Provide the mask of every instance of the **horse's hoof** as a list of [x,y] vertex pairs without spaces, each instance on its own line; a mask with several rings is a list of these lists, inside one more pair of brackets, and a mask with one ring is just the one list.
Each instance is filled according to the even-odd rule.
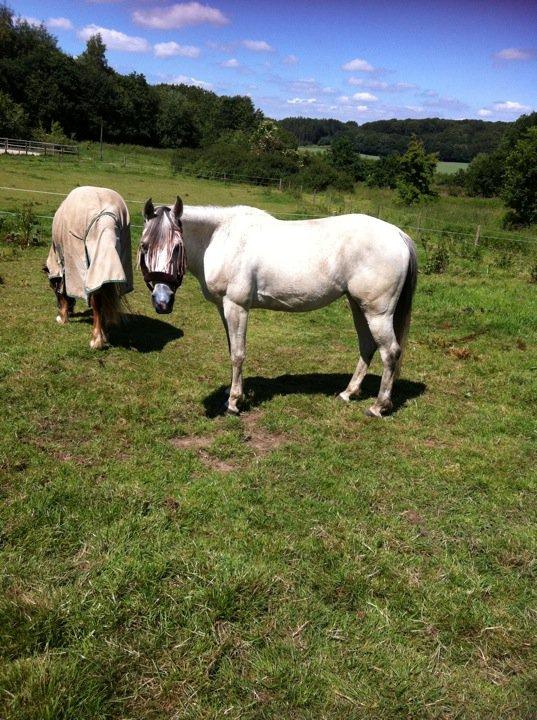
[[336,397],[337,400],[346,404],[348,404],[350,401],[350,396],[345,395],[344,391],[343,393],[339,393]]
[[67,323],[67,319],[64,319],[60,316],[62,315],[57,315],[56,318],[56,322],[59,324],[65,324]]
[[90,342],[90,348],[94,350],[101,350],[105,348],[106,346],[106,342],[101,339],[92,339]]
[[373,406],[364,411],[366,416],[371,417],[378,418],[382,418],[382,414],[380,410]]
[[238,417],[240,414],[240,412],[238,408],[230,408],[230,407],[226,405],[225,410],[226,415],[234,417]]

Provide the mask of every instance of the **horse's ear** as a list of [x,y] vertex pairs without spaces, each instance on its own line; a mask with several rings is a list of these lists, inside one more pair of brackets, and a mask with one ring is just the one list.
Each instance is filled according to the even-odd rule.
[[182,200],[178,195],[173,209],[174,218],[175,217],[177,221],[181,218],[183,211],[183,202]]
[[153,203],[151,198],[149,198],[146,202],[144,206],[143,213],[145,220],[149,220],[155,216],[155,211]]

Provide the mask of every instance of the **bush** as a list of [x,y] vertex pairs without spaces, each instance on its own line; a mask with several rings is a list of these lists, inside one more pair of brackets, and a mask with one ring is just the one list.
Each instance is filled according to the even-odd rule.
[[467,193],[472,196],[492,197],[500,195],[503,184],[505,155],[499,151],[491,154],[478,154],[471,162],[465,176],[465,188]]
[[3,242],[10,245],[23,248],[40,245],[42,244],[42,237],[38,219],[34,212],[32,202],[26,202],[22,207],[18,214],[2,218],[0,225],[0,231]]
[[442,241],[440,243],[427,250],[426,260],[423,266],[423,274],[441,274],[447,271],[450,260],[449,252],[447,247]]
[[33,134],[33,139],[41,142],[59,144],[69,144],[73,142],[65,133],[61,125],[58,121],[53,121],[49,132],[46,131],[41,127],[35,130]]
[[373,160],[368,163],[368,172],[366,180],[367,185],[371,187],[387,188],[396,189],[399,172],[399,155],[390,155],[392,156],[382,157],[377,161]]

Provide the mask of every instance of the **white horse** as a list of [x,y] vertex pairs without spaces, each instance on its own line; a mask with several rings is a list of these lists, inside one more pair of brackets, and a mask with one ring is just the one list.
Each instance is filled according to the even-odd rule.
[[417,278],[416,250],[411,239],[397,227],[375,218],[357,214],[300,221],[280,221],[264,211],[249,207],[184,207],[179,197],[173,208],[162,206],[155,208],[150,198],[144,206],[145,223],[139,251],[140,264],[157,312],[171,312],[175,293],[185,269],[185,251],[188,268],[199,281],[204,296],[218,307],[227,335],[232,367],[232,379],[227,406],[228,413],[237,414],[243,394],[242,367],[245,355],[248,314],[251,308],[298,312],[316,310],[345,295],[351,307],[359,342],[359,361],[348,386],[339,396],[345,402],[357,396],[375,350],[379,349],[384,366],[379,395],[367,414],[378,417],[390,411],[392,386],[401,364],[402,352],[410,320],[412,300]]

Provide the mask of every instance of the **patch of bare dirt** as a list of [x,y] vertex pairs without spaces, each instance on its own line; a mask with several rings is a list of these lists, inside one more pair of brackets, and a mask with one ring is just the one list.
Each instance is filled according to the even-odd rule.
[[178,449],[193,450],[199,450],[207,447],[211,445],[214,439],[212,436],[184,436],[182,437],[171,438],[170,442],[172,446]]
[[244,439],[251,448],[256,456],[262,456],[279,447],[286,442],[287,436],[282,433],[273,433],[260,426],[259,422],[262,416],[261,411],[257,410],[246,414],[241,418],[243,427]]
[[[287,436],[282,433],[274,433],[261,426],[262,411],[256,410],[240,415],[244,442],[251,450],[256,458],[261,458],[279,447],[287,441]],[[222,430],[213,435],[197,436],[187,436],[177,437],[170,440],[171,445],[177,449],[195,451],[199,459],[206,467],[224,473],[233,472],[238,466],[241,460],[222,459],[215,456],[210,449],[215,440],[222,435]]]

